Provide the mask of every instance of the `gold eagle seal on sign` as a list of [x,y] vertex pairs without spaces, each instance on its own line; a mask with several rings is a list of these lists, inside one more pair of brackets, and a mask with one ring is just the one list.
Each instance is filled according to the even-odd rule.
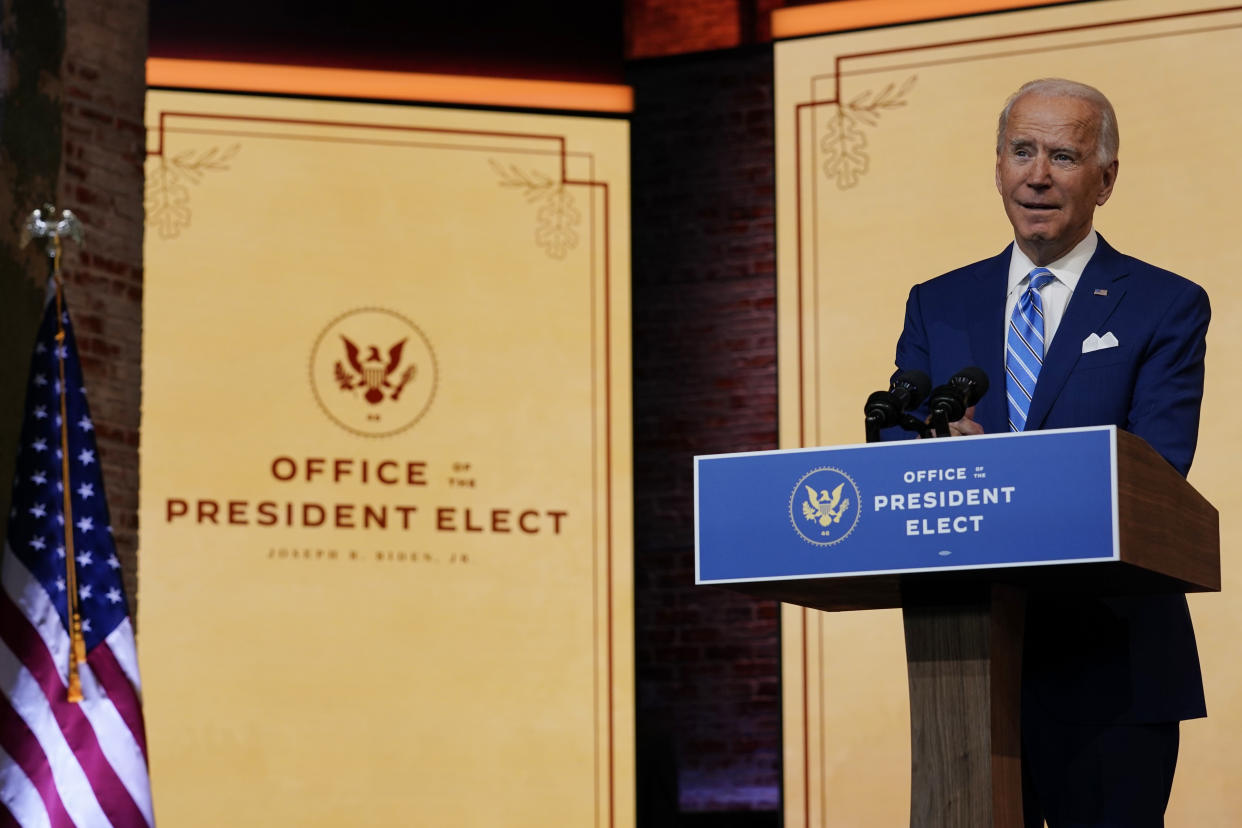
[[843,471],[834,467],[819,467],[802,476],[794,486],[789,502],[789,517],[796,532],[808,543],[823,547],[833,546],[845,540],[857,526],[861,513],[860,506],[861,496],[855,481]]
[[437,364],[431,344],[419,327],[402,315],[384,308],[362,308],[350,311],[331,321],[317,337],[311,351],[310,376],[312,389],[318,405],[333,422],[351,432],[362,436],[381,437],[396,434],[415,424],[427,411],[434,397],[437,384]]

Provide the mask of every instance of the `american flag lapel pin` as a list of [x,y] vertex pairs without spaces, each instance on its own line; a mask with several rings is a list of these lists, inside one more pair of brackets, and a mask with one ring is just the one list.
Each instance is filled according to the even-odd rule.
[[1094,290],[1094,295],[1099,296],[1108,296],[1108,289],[1098,289],[1098,288]]

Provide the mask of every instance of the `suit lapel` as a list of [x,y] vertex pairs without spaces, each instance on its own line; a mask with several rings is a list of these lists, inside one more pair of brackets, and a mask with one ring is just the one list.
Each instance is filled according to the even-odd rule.
[[1043,363],[1028,414],[1026,431],[1041,428],[1080,356],[1083,339],[1101,327],[1114,310],[1124,294],[1126,272],[1123,258],[1100,236],[1096,251],[1080,278]]
[[1011,256],[1011,244],[999,255],[983,263],[978,272],[976,289],[967,298],[967,318],[972,320],[969,327],[970,352],[978,367],[984,371],[990,382],[990,388],[977,405],[974,418],[988,431],[1008,431],[1008,418],[1005,400],[1004,329],[1000,321],[1004,315],[1009,264]]

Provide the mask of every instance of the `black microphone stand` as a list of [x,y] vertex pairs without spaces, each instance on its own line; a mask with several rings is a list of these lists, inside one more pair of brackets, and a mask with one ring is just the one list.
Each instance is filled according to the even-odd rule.
[[[897,424],[905,430],[917,433],[921,437],[926,438],[934,436],[926,423],[909,413],[903,413]],[[866,443],[881,442],[880,430],[883,426],[883,419],[877,415],[870,414],[866,416],[865,425]]]

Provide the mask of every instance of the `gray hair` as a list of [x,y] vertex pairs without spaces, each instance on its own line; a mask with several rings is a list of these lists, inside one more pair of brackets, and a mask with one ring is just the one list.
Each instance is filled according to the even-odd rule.
[[1098,90],[1086,84],[1059,78],[1045,78],[1027,82],[1009,98],[999,116],[997,136],[997,152],[1001,151],[1010,113],[1015,103],[1024,96],[1030,94],[1052,97],[1069,97],[1081,99],[1092,105],[1098,116],[1097,156],[1100,164],[1106,167],[1117,158],[1119,146],[1119,134],[1115,112],[1109,100]]

